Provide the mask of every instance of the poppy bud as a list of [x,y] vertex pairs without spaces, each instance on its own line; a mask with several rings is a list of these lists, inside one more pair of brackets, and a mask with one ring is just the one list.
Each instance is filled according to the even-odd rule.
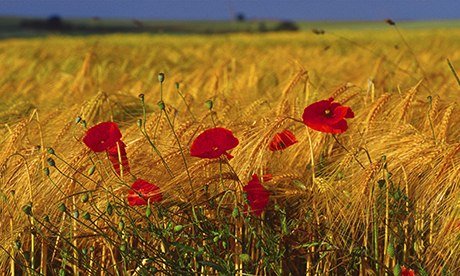
[[144,94],[142,93],[138,95],[138,96],[142,103],[143,101],[144,103]]
[[88,175],[91,176],[95,171],[96,166],[94,165],[90,167],[88,171]]
[[61,203],[60,205],[59,203],[58,210],[62,212],[66,212],[67,208],[66,210],[66,207],[64,203]]
[[158,105],[161,110],[165,110],[165,105],[163,101],[159,101],[157,105]]
[[87,122],[84,120],[82,120],[81,123],[85,129],[87,126]]
[[210,111],[213,107],[213,101],[210,99],[205,102],[205,105]]
[[126,244],[124,243],[122,244],[121,244],[119,248],[121,252],[122,250],[122,252],[126,251]]
[[158,79],[160,83],[163,83],[165,78],[165,77],[164,73],[160,72],[158,75]]
[[49,215],[44,215],[42,219],[44,219],[42,220],[49,223],[50,221]]
[[53,148],[49,147],[48,146],[47,151],[49,154],[55,155],[55,152]]
[[250,256],[247,254],[240,254],[239,256],[240,260],[244,263],[248,263],[250,260]]
[[73,215],[74,218],[77,219],[78,219],[79,215],[79,211],[78,210],[74,210]]
[[85,255],[87,254],[88,250],[85,248],[82,249],[82,254]]
[[47,160],[48,165],[52,167],[55,167],[55,162],[50,156]]
[[125,224],[123,220],[120,220],[119,224],[118,225],[120,230],[124,230]]
[[238,207],[235,207],[232,212],[232,216],[233,218],[237,218],[239,214],[239,210]]
[[22,207],[22,209],[26,215],[31,216],[32,214],[32,204],[30,203],[27,204]]
[[178,232],[182,231],[183,227],[182,225],[176,225],[174,228],[174,232]]
[[179,89],[180,85],[180,83],[179,82],[175,82],[175,86],[177,90]]
[[89,200],[89,196],[88,193],[83,193],[85,194],[82,194],[81,198],[81,202],[84,203],[85,203]]
[[75,120],[76,125],[77,124],[81,122],[82,118],[79,116],[78,115],[76,119]]
[[83,218],[87,220],[90,220],[91,218],[91,217],[90,213],[86,212],[83,214]]
[[138,119],[137,121],[137,125],[139,128],[142,127],[142,123],[143,123],[142,119]]
[[148,219],[151,215],[152,213],[150,206],[147,206],[145,214]]
[[50,172],[48,167],[45,167],[43,170],[46,176],[49,176]]
[[401,267],[399,263],[398,263],[394,266],[393,270],[393,274],[396,275],[401,275]]
[[89,249],[90,252],[94,252],[95,249],[94,246],[90,246]]
[[390,257],[390,258],[394,258],[395,254],[395,250],[393,242],[391,242],[388,244],[387,251],[387,252]]
[[14,244],[14,248],[17,250],[20,250],[22,246],[21,242],[19,241],[21,240],[15,240]]
[[112,215],[113,211],[113,207],[109,201],[106,208],[106,211],[109,216]]

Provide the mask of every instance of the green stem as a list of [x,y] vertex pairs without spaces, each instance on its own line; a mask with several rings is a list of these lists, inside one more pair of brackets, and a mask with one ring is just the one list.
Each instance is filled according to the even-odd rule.
[[143,114],[143,118],[142,123],[140,127],[141,132],[143,135],[147,140],[154,151],[159,157],[161,161],[167,170],[169,175],[170,175],[173,179],[174,175],[172,171],[164,159],[160,152],[155,145],[149,136],[146,130],[146,125],[145,127],[146,121],[146,111],[145,104],[143,99],[141,99],[142,109]]
[[460,86],[460,78],[456,72],[452,64],[448,58],[447,61],[447,62],[459,86]]
[[[355,155],[356,154],[351,153],[337,138],[333,133],[332,136],[337,143],[344,149],[347,153],[352,154],[352,155],[356,162],[360,165],[362,169],[365,169],[364,165],[359,161]],[[370,158],[370,156],[367,157]]]
[[180,151],[187,174],[189,181],[192,193],[195,195],[194,189],[193,187],[193,183],[189,170],[188,166],[183,149],[179,139],[174,129],[174,127],[170,119],[168,114],[165,109],[163,109],[165,116],[170,127],[175,138],[177,143],[178,143]]

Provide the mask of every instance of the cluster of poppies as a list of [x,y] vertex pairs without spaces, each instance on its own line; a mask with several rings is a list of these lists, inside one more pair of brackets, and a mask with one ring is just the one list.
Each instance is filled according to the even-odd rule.
[[[129,172],[129,166],[126,154],[126,146],[121,140],[122,135],[116,123],[104,122],[93,127],[87,131],[83,141],[93,152],[101,152],[106,151],[109,159],[112,163],[116,172],[120,175],[120,171]],[[316,102],[306,107],[302,117],[304,124],[314,130],[326,133],[337,134],[345,132],[349,128],[345,119],[355,117],[350,107],[343,106],[329,98],[329,99]],[[228,152],[239,144],[239,140],[234,136],[231,130],[221,127],[215,127],[206,130],[199,134],[192,143],[190,150],[191,157],[214,159],[225,157],[229,160],[234,157]],[[262,185],[258,175],[254,173],[247,185],[243,187],[251,214],[259,216],[269,203],[269,191]],[[128,195],[128,205],[145,205],[149,202],[158,202],[162,200],[162,195],[158,186],[138,178],[132,185]],[[278,151],[286,149],[298,142],[294,134],[286,129],[279,133],[276,133],[267,146],[270,151]],[[268,174],[261,177],[264,182],[269,181],[272,176]]]
[[[126,151],[126,144],[121,140],[122,136],[121,132],[117,124],[112,122],[104,122],[94,126],[86,131],[83,141],[87,147],[91,149],[94,152],[106,152],[109,160],[112,164],[115,171],[118,175],[121,175],[121,169],[125,173],[129,173],[130,169]],[[159,187],[142,179],[137,179],[132,185],[128,195],[128,204],[132,206],[137,205],[146,205],[148,200],[151,202],[158,202],[162,200],[162,196]]]

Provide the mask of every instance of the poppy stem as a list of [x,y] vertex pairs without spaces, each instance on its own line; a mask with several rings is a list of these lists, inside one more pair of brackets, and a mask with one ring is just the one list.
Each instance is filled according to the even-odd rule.
[[308,127],[307,128],[307,134],[309,142],[310,154],[310,160],[312,171],[312,181],[313,181],[312,185],[316,184],[315,183],[315,171],[314,154],[312,142],[310,131]]
[[186,171],[189,181],[191,190],[193,195],[195,195],[195,192],[193,187],[193,183],[188,166],[183,149],[179,139],[174,129],[174,127],[172,123],[166,110],[167,109],[163,109],[166,118],[170,127],[175,138],[177,143],[178,143],[179,147]]
[[142,112],[143,112],[142,124],[139,126],[141,131],[141,132],[147,140],[153,149],[154,151],[159,157],[161,161],[167,170],[169,174],[173,179],[174,175],[173,173],[157,148],[149,136],[146,130],[146,109],[144,99],[145,98],[141,97]]
[[297,122],[304,124],[304,122],[303,121],[296,118],[291,117],[288,116],[284,118],[286,119],[290,119]]
[[[356,154],[351,153],[337,138],[333,133],[332,136],[337,143],[344,149],[347,153],[352,154],[352,155],[356,162],[360,165],[362,169],[365,169],[364,165],[359,161],[355,155]],[[370,158],[370,156],[367,157]]]
[[182,99],[186,107],[189,114],[190,114],[194,121],[198,121],[197,120],[195,116],[192,112],[190,107],[185,98],[183,94],[179,88],[178,85],[178,83],[176,83],[176,89],[178,93]]

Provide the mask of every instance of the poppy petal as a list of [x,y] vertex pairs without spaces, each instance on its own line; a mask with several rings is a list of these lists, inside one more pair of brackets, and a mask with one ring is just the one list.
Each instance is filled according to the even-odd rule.
[[250,210],[253,215],[260,216],[268,204],[269,202],[269,191],[262,186],[258,177],[257,174],[253,174],[251,179],[246,186],[243,187],[244,192],[245,190],[247,200],[249,204]]
[[119,129],[117,124],[113,122],[104,122],[94,126],[86,131],[84,138],[83,136],[83,141],[87,147],[89,147],[92,151],[97,152],[101,152],[105,151],[109,148],[115,146],[117,142],[121,139],[122,135]]
[[309,127],[315,130],[322,132],[336,134],[345,132],[348,127],[345,118],[353,118],[354,114],[350,107],[343,106],[336,102],[333,102],[332,98],[320,101],[313,103],[305,108],[302,117],[304,123]]
[[270,141],[269,146],[269,150],[274,151],[283,150],[292,145],[298,142],[295,136],[291,131],[287,130],[283,130],[281,133],[276,133],[272,140]]
[[132,185],[128,193],[127,199],[130,206],[143,205],[147,205],[148,201],[153,202],[160,202],[162,199],[162,195],[159,187],[146,181],[142,179],[137,179]]
[[225,152],[235,147],[240,143],[230,130],[219,127],[206,130],[196,137],[191,146],[190,151],[191,156],[203,158],[208,158],[212,159],[217,158],[224,154],[230,159],[234,157]]

